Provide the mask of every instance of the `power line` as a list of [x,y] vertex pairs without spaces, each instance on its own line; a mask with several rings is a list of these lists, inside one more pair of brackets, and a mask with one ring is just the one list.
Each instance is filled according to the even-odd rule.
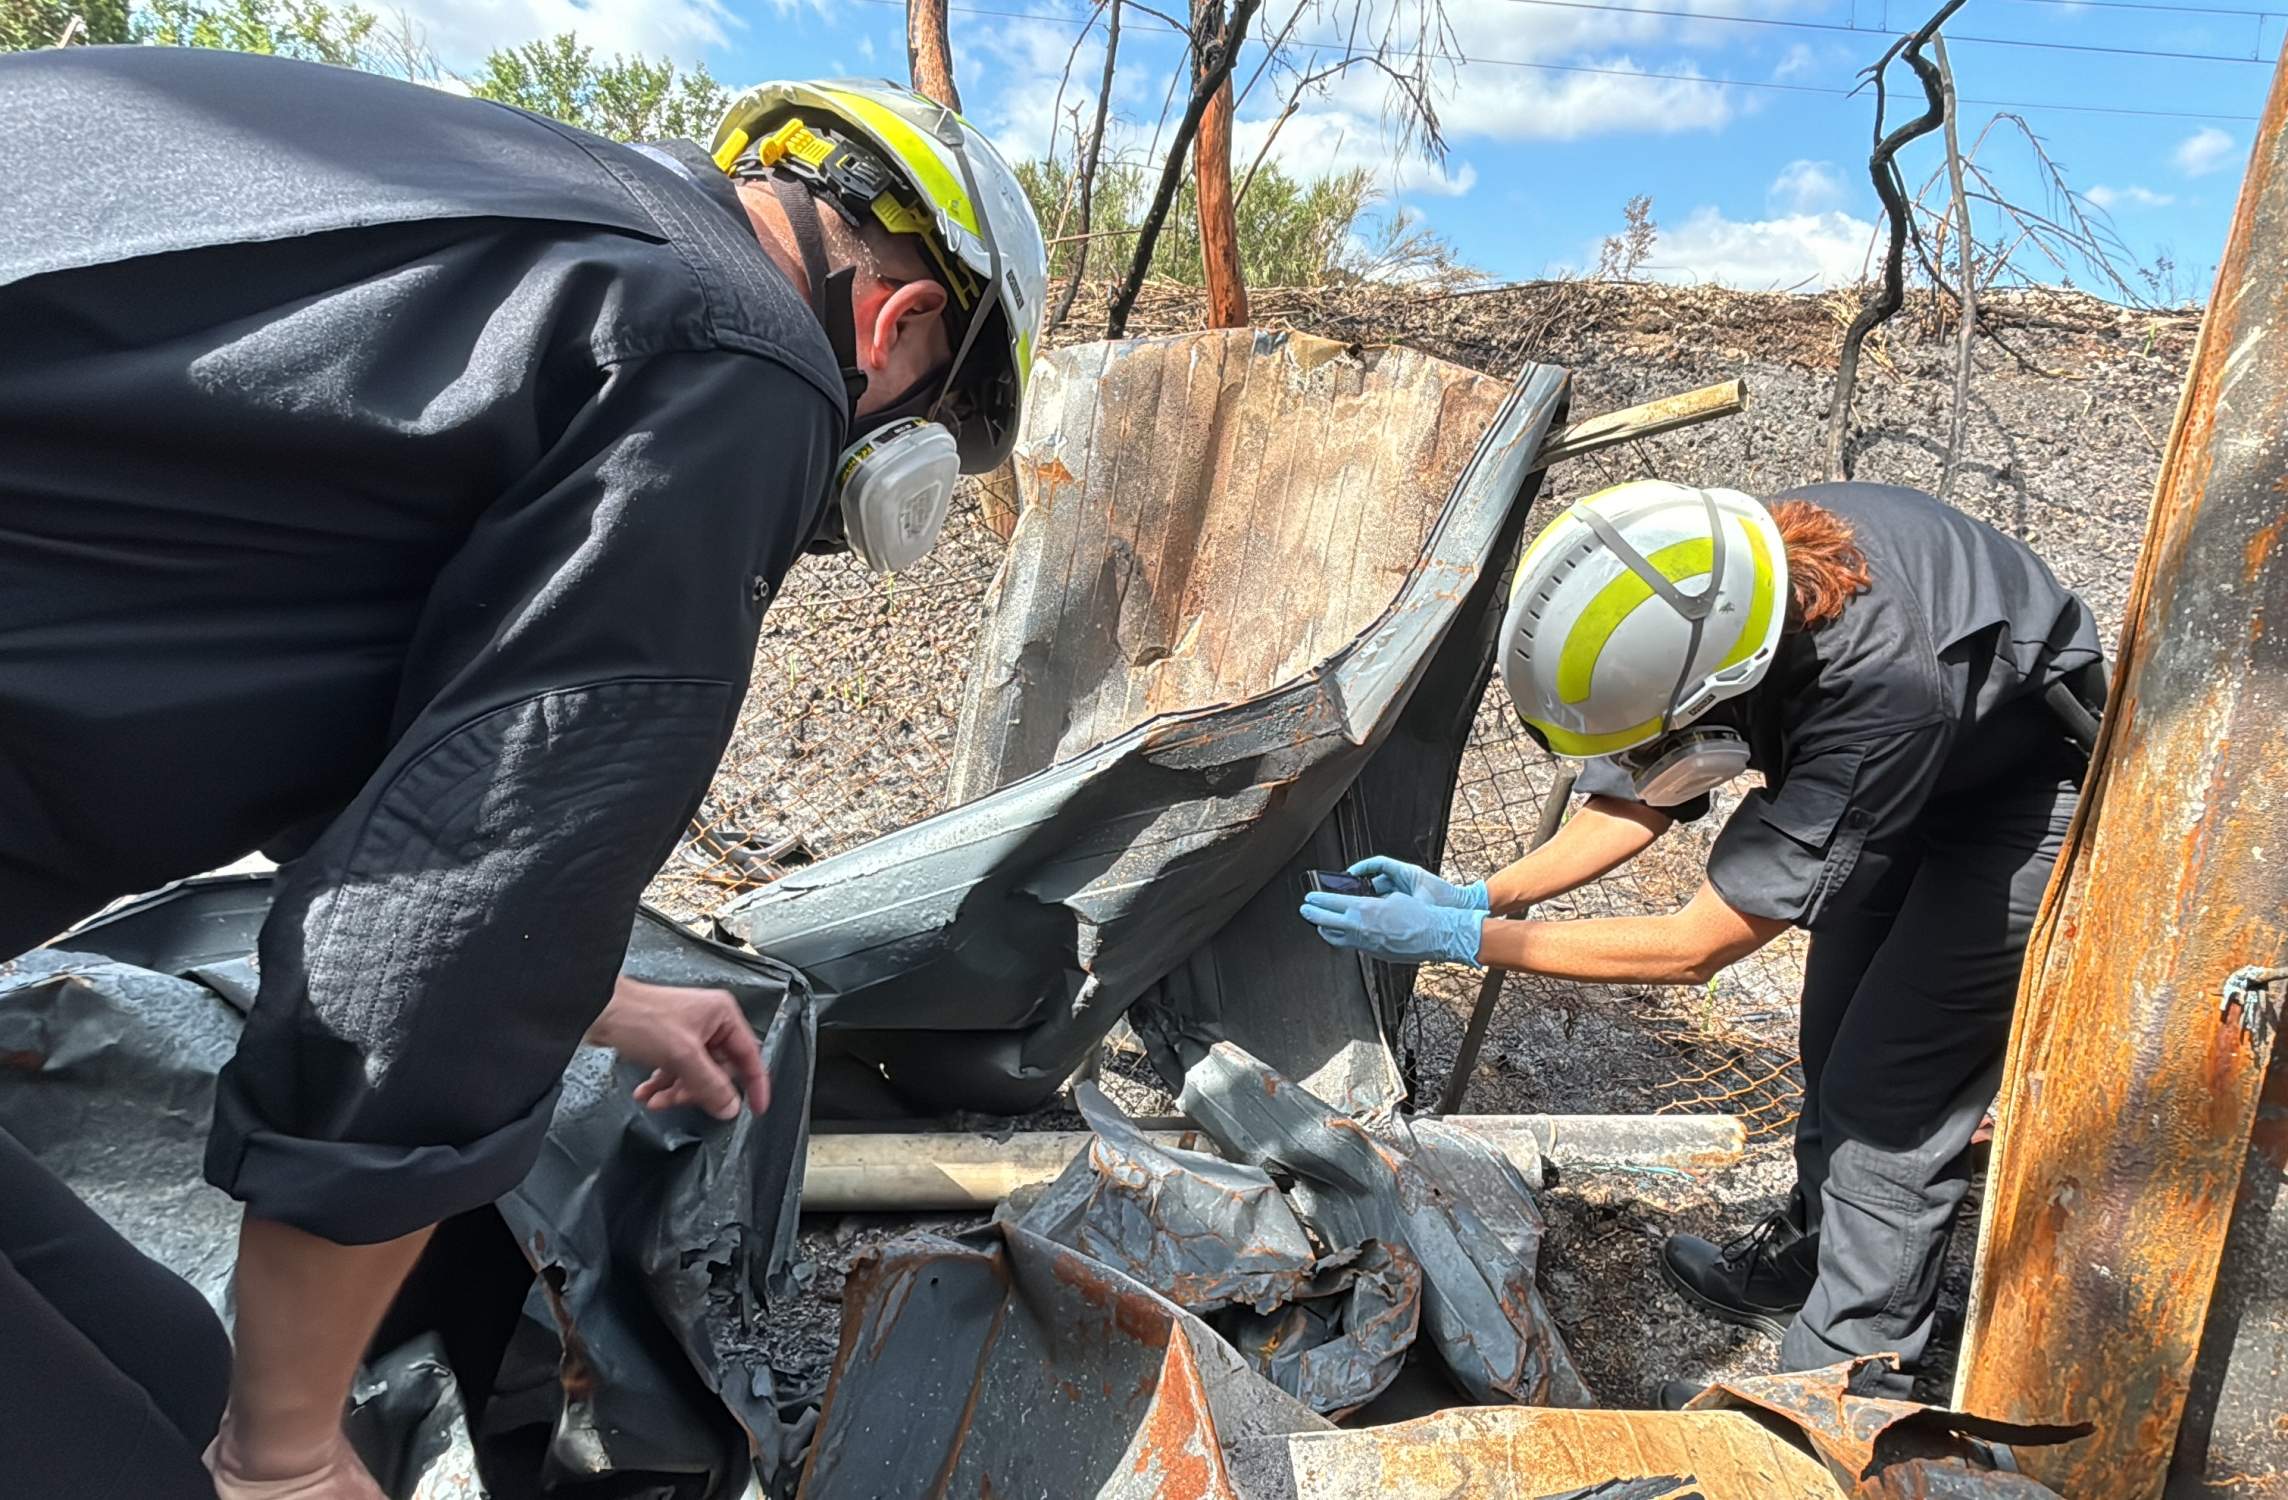
[[[1688,74],[1480,56],[1460,56],[1443,51],[1421,52],[1387,48],[1382,55],[1406,59],[1426,59],[1461,66],[1479,64],[1541,71],[1648,80],[1848,98],[1856,91],[1847,88]],[[2135,117],[2253,122],[2260,117],[2254,114],[2213,111],[2172,110],[2062,102],[1994,99],[1963,96],[1962,102],[1985,107],[2119,115]],[[1008,10],[954,3],[947,8],[954,13],[991,18],[1035,21],[1070,27],[1084,24],[1081,18],[1049,13]],[[1294,45],[1336,51],[1346,50],[1347,44],[1333,41],[1298,40]],[[1129,21],[1128,26],[1172,36],[1184,34],[1170,27]],[[903,9],[907,0],[859,0],[864,3]],[[2095,0],[2057,0],[2061,3],[2091,3]]]
[[[1513,4],[1614,14],[1632,14],[1705,22],[1863,35],[1888,33],[1854,25],[1618,4],[1605,0],[1506,0]],[[1996,45],[2038,50],[2068,51],[2171,60],[2187,60],[2270,66],[2270,59],[2222,54],[2121,47],[2107,45],[1961,35],[1949,35],[1949,43]]]
[[2216,15],[2249,18],[2288,18],[2288,11],[2201,5],[2179,5],[2160,3],[2155,0],[2006,0],[2006,3],[2051,5],[2082,9],[2112,9],[2162,13]]

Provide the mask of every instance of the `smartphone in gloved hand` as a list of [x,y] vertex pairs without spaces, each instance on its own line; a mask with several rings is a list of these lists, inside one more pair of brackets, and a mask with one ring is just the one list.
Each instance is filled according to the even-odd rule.
[[1371,879],[1359,877],[1343,872],[1313,870],[1306,873],[1307,890],[1341,895],[1371,897],[1378,895]]

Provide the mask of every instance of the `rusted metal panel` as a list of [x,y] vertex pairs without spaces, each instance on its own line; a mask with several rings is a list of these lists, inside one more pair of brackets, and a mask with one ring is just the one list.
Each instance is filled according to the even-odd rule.
[[1369,1495],[1395,1500],[1557,1500],[1560,1494],[1602,1497],[1619,1492],[1721,1500],[1841,1500],[1842,1496],[1937,1500],[2056,1500],[2051,1491],[1998,1467],[2013,1456],[1970,1434],[1973,1428],[2000,1442],[2054,1437],[2052,1432],[2008,1428],[1910,1404],[1853,1397],[1849,1390],[1853,1364],[1797,1374],[1744,1380],[1712,1392],[1682,1412],[1577,1411],[1527,1408],[1462,1408],[1388,1426],[1226,1443],[1230,1471],[1249,1500],[1303,1500],[1307,1497]]
[[1850,1490],[1850,1500],[2057,1500],[2056,1493],[2032,1478],[2022,1474],[1974,1470],[1952,1460],[1914,1459],[1881,1470]]
[[1234,1036],[1353,1109],[1393,1106],[1402,1086],[1382,1032],[1405,980],[1320,942],[1292,916],[1301,863],[1351,860],[1378,849],[1435,860],[1454,764],[1491,663],[1491,619],[1535,489],[1532,462],[1567,396],[1563,371],[1529,366],[1513,388],[1403,350],[1367,351],[1296,337],[1230,331],[1061,350],[1043,359],[1017,455],[1029,502],[993,594],[954,775],[962,806],[780,879],[718,918],[741,941],[802,968],[821,992],[820,1024],[920,1109],[1025,1110],[1050,1097],[1125,1012],[1147,999],[1159,1016],[1147,1043],[1190,1031]]
[[862,1264],[847,1282],[841,1346],[803,1482],[804,1500],[962,1500],[978,1496],[1102,1497],[1107,1500],[1243,1500],[1224,1453],[1230,1442],[1331,1429],[1329,1424],[1258,1376],[1200,1321],[1116,1269],[1005,1223],[980,1243],[911,1235]]
[[2114,690],[2077,822],[2032,941],[2004,1088],[1958,1404],[2005,1417],[2094,1419],[2092,1437],[2029,1460],[2034,1473],[2080,1500],[2138,1500],[2159,1494],[2183,1412],[2264,1078],[2280,986],[2226,998],[2235,972],[2288,964],[2288,778],[2281,775],[2280,730],[2288,715],[2288,230],[2288,71],[2277,75],[2177,420],[2130,596]]
[[1322,1497],[1376,1496],[1376,1500],[1534,1500],[1579,1492],[1603,1500],[1608,1493],[1645,1494],[1680,1500],[1838,1500],[1842,1493],[1819,1460],[1744,1412],[1579,1411],[1523,1408],[1459,1408],[1390,1426],[1244,1443],[1232,1455],[1231,1466],[1251,1500],[1318,1500]]
[[2239,1500],[2253,1494],[2288,1494],[2288,1050],[2276,1045],[2250,1140],[2241,1184],[2171,1472],[2169,1495]]
[[2055,1445],[2084,1435],[2087,1425],[2009,1423],[1859,1392],[1869,1373],[1896,1366],[1892,1356],[1882,1355],[1809,1371],[1782,1373],[1719,1383],[1692,1400],[1688,1410],[1746,1409],[1774,1416],[1797,1430],[1843,1486],[1857,1485],[1896,1464],[1923,1459],[1983,1472],[1999,1468],[2001,1447]]

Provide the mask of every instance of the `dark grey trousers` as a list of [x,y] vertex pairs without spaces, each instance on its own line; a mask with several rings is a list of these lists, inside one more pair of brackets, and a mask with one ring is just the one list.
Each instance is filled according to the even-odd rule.
[[1782,1367],[1801,1371],[1884,1350],[1898,1352],[1904,1372],[1890,1381],[1891,1393],[1906,1396],[1930,1338],[1946,1244],[1968,1184],[1970,1141],[1997,1090],[2026,942],[2079,795],[2070,756],[1932,805],[1918,826],[1919,859],[1888,903],[1825,920],[1809,945],[1800,1025],[1806,1091],[1795,1142],[1803,1217],[1820,1235],[1817,1282],[1782,1342]]

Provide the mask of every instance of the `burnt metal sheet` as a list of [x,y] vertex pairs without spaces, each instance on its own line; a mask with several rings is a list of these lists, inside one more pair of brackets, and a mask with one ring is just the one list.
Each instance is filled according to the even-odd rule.
[[[2161,1493],[2195,1371],[2255,1127],[2284,985],[2232,989],[2234,975],[2288,966],[2288,787],[2278,748],[2288,701],[2288,217],[2288,69],[2277,70],[2169,446],[2128,601],[2116,675],[2079,814],[2032,937],[2002,1095],[1956,1403],[2001,1416],[2094,1418],[2089,1439],[2028,1457],[2029,1471],[2079,1500],[2146,1500]],[[2288,1430],[2266,1421],[2226,1443],[2208,1433],[2208,1483],[2238,1494],[2288,1466]],[[2262,1215],[2243,1221],[2257,1234],[2275,1233]]]
[[1077,1085],[1073,1098],[1095,1138],[1025,1212],[1020,1221],[1030,1232],[1124,1271],[1188,1311],[1200,1316],[1234,1304],[1266,1313],[1293,1300],[1311,1280],[1318,1253],[1271,1178],[1258,1168],[1203,1152],[1158,1146],[1127,1120],[1093,1085]]
[[1744,1380],[1711,1390],[1680,1412],[1589,1411],[1512,1407],[1461,1408],[1367,1430],[1299,1434],[1230,1445],[1229,1468],[1249,1500],[1300,1500],[1329,1495],[1374,1495],[1396,1500],[1525,1500],[1567,1492],[1603,1496],[1610,1486],[1650,1486],[1648,1494],[1716,1500],[1870,1500],[2036,1500],[2053,1492],[2001,1466],[2020,1456],[1995,1444],[2056,1440],[2061,1430],[2018,1428],[1900,1402],[1851,1395],[1856,1364],[1817,1371]]
[[[433,1389],[463,1399],[493,1500],[518,1500],[619,1475],[620,1491],[699,1500],[744,1494],[759,1471],[776,1494],[789,1489],[802,1432],[783,1425],[768,1365],[736,1336],[751,1318],[791,1290],[813,1040],[808,993],[799,974],[767,960],[700,939],[647,910],[633,924],[625,971],[650,982],[730,988],[760,1030],[775,1103],[768,1115],[717,1123],[690,1111],[646,1112],[628,1096],[640,1074],[601,1049],[583,1049],[569,1070],[535,1170],[491,1211],[448,1223],[393,1312],[380,1347],[412,1346],[398,1375],[400,1397],[376,1407],[366,1426],[381,1460],[410,1475],[431,1434],[453,1425],[443,1405],[413,1413],[402,1390]],[[244,1001],[270,877],[257,875],[190,882],[107,915],[0,970],[0,1122],[133,1241],[221,1302],[236,1241],[237,1206],[200,1180],[215,1074],[233,1050]],[[418,1337],[435,1331],[451,1354],[453,1381],[441,1383]],[[625,1490],[640,1474],[652,1488]]]
[[[1532,460],[1567,396],[1563,370],[1529,366],[1505,398],[1486,378],[1400,350],[1360,351],[1291,336],[1225,331],[1057,351],[1045,358],[1020,445],[1028,505],[992,598],[954,781],[962,806],[773,882],[718,918],[730,935],[804,970],[820,993],[820,1023],[919,1107],[1018,1112],[1046,1100],[1134,1003],[1151,995],[1164,1033],[1232,1035],[1362,1112],[1392,1106],[1402,1085],[1381,1033],[1412,976],[1334,953],[1291,917],[1300,861],[1356,858],[1374,847],[1434,858],[1453,766],[1490,663],[1501,585],[1538,481]],[[1349,539],[1321,559],[1316,538]]]
[[1467,1132],[1418,1121],[1380,1137],[1229,1042],[1216,1044],[1187,1069],[1183,1107],[1228,1157],[1294,1179],[1292,1196],[1305,1221],[1330,1244],[1351,1245],[1373,1240],[1406,1249],[1421,1266],[1424,1283],[1422,1326],[1453,1380],[1474,1401],[1570,1406],[1593,1403],[1535,1284],[1541,1223],[1529,1189],[1512,1164]]
[[1218,1321],[1218,1329],[1259,1372],[1322,1415],[1339,1420],[1359,1410],[1390,1387],[1400,1373],[1419,1328],[1422,1287],[1420,1267],[1403,1248],[1373,1241],[1323,1258],[1289,1304],[1267,1313],[1237,1308]]
[[1786,1372],[1718,1383],[1695,1398],[1686,1409],[1698,1411],[1734,1408],[1770,1414],[1798,1430],[1843,1486],[1857,1485],[1896,1464],[1918,1459],[1956,1464],[1977,1472],[2005,1468],[2017,1450],[2060,1444],[2087,1435],[2088,1425],[2008,1422],[1861,1392],[1871,1375],[1896,1364],[1887,1353],[1803,1372]]
[[951,1500],[990,1495],[1113,1500],[1246,1500],[1227,1465],[1226,1445],[1251,1439],[1331,1430],[1331,1425],[1257,1375],[1207,1325],[1121,1272],[1005,1221],[974,1240],[957,1241],[923,1233],[902,1239],[856,1267],[847,1283],[841,1345],[801,1488],[805,1500]]
[[1249,1500],[1320,1500],[1324,1497],[1373,1496],[1380,1500],[1548,1500],[1565,1495],[1647,1495],[1676,1500],[1840,1500],[1843,1493],[1822,1463],[1783,1434],[1744,1412],[1644,1412],[1512,1407],[1461,1407],[1386,1426],[1243,1441],[1232,1446],[1228,1466]]
[[2056,1493],[2032,1478],[2022,1474],[1969,1468],[1959,1461],[1920,1458],[1885,1467],[1850,1490],[1850,1500],[2058,1500]]
[[2288,1048],[2275,1047],[2252,1132],[2237,1200],[2171,1470],[2171,1495],[2211,1495],[2227,1500],[2252,1492],[2288,1494],[2288,1424],[2281,1419],[2288,1385]]
[[1062,1175],[1036,1198],[1018,1221],[1027,1231],[1115,1268],[1193,1314],[1207,1318],[1262,1374],[1324,1416],[1340,1417],[1366,1404],[1394,1381],[1417,1334],[1422,1294],[1421,1270],[1408,1251],[1374,1241],[1343,1247],[1323,1258],[1271,1179],[1258,1167],[1154,1143],[1091,1084],[1076,1087],[1075,1100],[1095,1135]]

